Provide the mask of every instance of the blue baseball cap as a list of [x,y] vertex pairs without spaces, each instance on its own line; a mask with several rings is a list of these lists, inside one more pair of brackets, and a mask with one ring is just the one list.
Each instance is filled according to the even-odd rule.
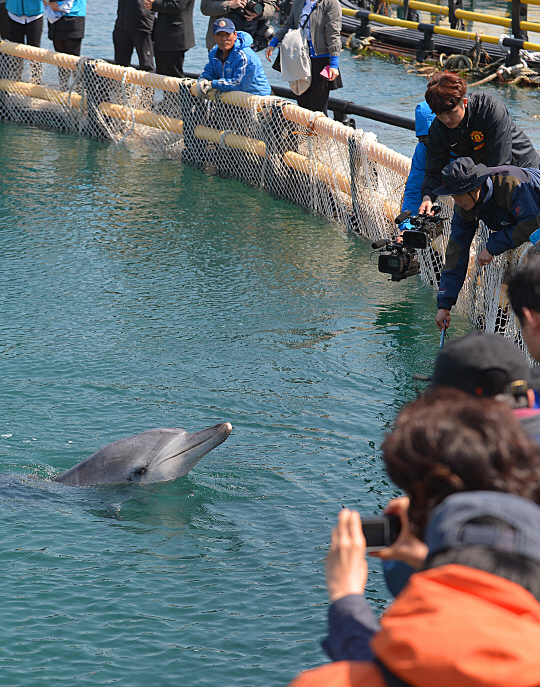
[[235,32],[236,28],[234,24],[230,19],[226,18],[219,18],[214,22],[213,27],[213,34],[216,35],[217,33],[222,31],[231,34]]
[[[429,519],[424,538],[429,550],[429,555],[447,549],[460,549],[473,545],[482,545],[498,551],[524,556],[540,563],[540,507],[531,501],[508,493],[488,491],[471,491],[454,494],[448,497],[434,509]],[[489,516],[496,518],[509,526],[504,527],[493,524],[482,524],[477,520]]]

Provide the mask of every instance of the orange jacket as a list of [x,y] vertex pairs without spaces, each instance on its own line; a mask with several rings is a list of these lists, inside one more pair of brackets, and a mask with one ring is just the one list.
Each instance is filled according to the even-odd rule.
[[[371,645],[376,656],[393,674],[413,687],[540,687],[540,603],[520,585],[489,573],[459,565],[448,565],[414,574],[408,584],[381,620],[381,630],[373,639]],[[323,666],[300,674],[289,687],[387,687],[380,672],[374,663],[344,661]]]

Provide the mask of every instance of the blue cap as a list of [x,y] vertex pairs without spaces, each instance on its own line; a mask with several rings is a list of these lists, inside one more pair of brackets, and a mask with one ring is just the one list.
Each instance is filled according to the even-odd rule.
[[215,35],[219,32],[223,31],[230,34],[234,33],[236,30],[234,23],[230,19],[226,18],[219,18],[214,22],[213,27],[213,34]]
[[415,112],[415,134],[417,137],[427,135],[431,124],[436,116],[432,111],[426,101],[424,101],[417,105]]
[[[471,491],[454,494],[448,497],[434,509],[429,519],[424,538],[429,550],[429,555],[447,549],[461,549],[473,545],[482,545],[495,550],[525,557],[540,562],[540,507],[530,500],[506,493],[490,491]],[[490,524],[481,524],[470,521],[487,516],[491,516],[507,524],[509,528]]]

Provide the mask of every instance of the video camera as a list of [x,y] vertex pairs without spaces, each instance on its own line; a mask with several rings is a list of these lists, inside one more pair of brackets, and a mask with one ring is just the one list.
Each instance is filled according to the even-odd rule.
[[433,204],[432,209],[433,215],[423,214],[412,216],[409,210],[402,213],[394,220],[398,226],[407,220],[411,227],[404,230],[401,234],[404,247],[419,249],[426,249],[431,241],[442,233],[445,218],[438,216],[441,211],[441,207]]
[[398,226],[408,220],[409,227],[401,233],[401,241],[385,239],[374,242],[371,248],[382,251],[378,261],[378,270],[382,273],[391,274],[391,281],[399,281],[420,273],[420,267],[416,250],[426,249],[432,240],[443,232],[444,217],[437,217],[441,211],[441,206],[434,205],[432,209],[435,215],[422,214],[414,216],[408,210],[402,213],[394,220]]
[[264,6],[262,2],[256,2],[250,1],[252,2],[247,2],[244,8],[244,11],[248,11],[258,15],[262,16],[264,10]]

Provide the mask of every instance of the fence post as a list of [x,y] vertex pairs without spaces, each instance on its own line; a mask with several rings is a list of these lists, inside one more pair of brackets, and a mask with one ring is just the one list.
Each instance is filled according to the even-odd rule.
[[357,38],[361,38],[370,37],[371,33],[371,30],[369,22],[369,16],[370,12],[368,10],[364,10],[360,9],[357,13],[355,18],[360,19],[360,25],[355,34]]
[[457,10],[463,9],[463,0],[449,0],[449,20],[451,29],[456,29],[460,23],[460,20],[456,17],[455,12]]
[[419,23],[418,28],[419,31],[423,32],[423,36],[418,45],[416,57],[417,61],[423,62],[428,54],[432,54],[434,51],[434,26],[430,24]]
[[[522,30],[520,27],[520,21],[527,21],[527,5],[518,0],[512,0],[512,24],[511,26],[513,37],[522,40],[527,40],[527,32]],[[506,60],[506,66],[512,66],[520,63],[520,47],[516,45],[511,45],[510,52]]]

